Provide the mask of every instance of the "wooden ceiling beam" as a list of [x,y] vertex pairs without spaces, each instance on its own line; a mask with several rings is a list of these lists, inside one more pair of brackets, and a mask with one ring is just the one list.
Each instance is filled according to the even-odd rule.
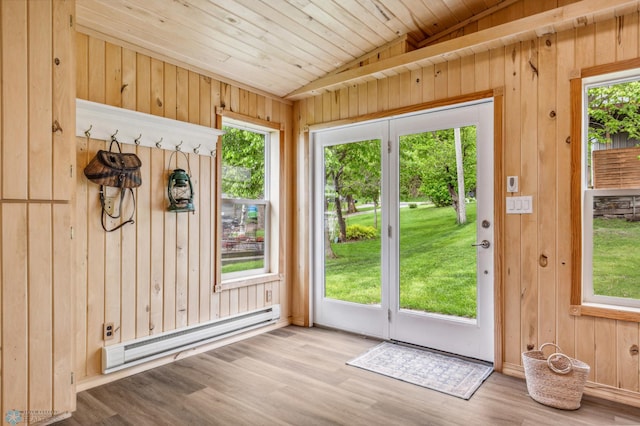
[[419,42],[417,47],[421,48],[431,44],[456,31],[472,23],[476,22],[485,17],[497,12],[522,0],[505,0],[492,7],[443,31],[442,31]]
[[585,26],[601,17],[615,14],[617,10],[622,10],[626,13],[633,9],[637,10],[640,0],[584,0],[568,5],[526,17],[507,23],[422,48],[337,74],[332,74],[318,79],[288,94],[285,99],[296,100],[311,96],[349,84],[356,84],[361,80],[381,77],[396,70],[404,70],[416,63],[436,63],[445,61],[453,57],[465,56],[481,51],[527,39],[531,39],[546,33],[558,32],[569,28]]

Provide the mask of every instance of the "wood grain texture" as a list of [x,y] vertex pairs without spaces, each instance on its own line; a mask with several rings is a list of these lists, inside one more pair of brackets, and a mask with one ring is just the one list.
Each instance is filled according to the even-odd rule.
[[[433,0],[429,2],[412,0],[383,5],[366,1],[341,2],[336,0],[313,3],[297,3],[278,1],[270,5],[240,0],[226,2],[224,6],[204,0],[186,0],[181,4],[159,4],[152,0],[124,0],[116,3],[104,0],[81,0],[77,6],[81,31],[94,35],[108,35],[114,40],[121,40],[127,47],[138,46],[142,53],[156,52],[160,59],[184,62],[192,70],[241,88],[250,98],[257,87],[259,96],[266,94],[275,99],[323,76],[338,77],[349,71],[355,72],[364,67],[380,64],[406,54],[436,47],[443,42],[454,42],[464,36],[476,36],[499,25],[537,13],[547,13],[538,18],[510,27],[509,32],[560,31],[554,24],[572,25],[579,7],[567,8],[556,15],[550,12],[555,8],[570,5],[577,0],[535,2],[520,0]],[[388,76],[419,68],[424,60],[413,58],[388,71],[383,70]],[[587,2],[581,9],[589,19],[602,8],[613,14],[607,4],[598,3],[595,8]],[[632,8],[634,3],[624,2],[611,5]],[[498,43],[503,39],[494,37],[488,43]],[[437,50],[433,59],[439,61],[441,54]],[[363,78],[353,84],[364,83],[371,78]],[[453,49],[450,44],[442,55]],[[322,87],[313,95],[324,92]]]
[[[200,239],[201,235],[200,224],[201,208],[199,201],[195,212],[185,215],[188,219],[188,292],[187,301],[188,311],[187,320],[189,325],[200,322],[200,290],[203,285],[206,290],[208,287],[208,283],[200,281]],[[191,178],[194,185],[200,186],[200,165],[199,156],[192,154],[188,154],[189,160],[189,167],[191,170]],[[201,195],[198,198],[198,200],[208,200]],[[195,120],[199,119],[199,111],[197,111],[198,116]],[[192,111],[189,115],[196,112]]]
[[537,153],[538,159],[538,167],[537,192],[539,196],[538,219],[538,263],[537,267],[539,296],[538,302],[539,322],[537,341],[541,343],[555,341],[557,334],[557,309],[556,305],[558,281],[556,264],[557,254],[556,244],[558,240],[557,229],[558,211],[557,196],[558,168],[556,147],[559,141],[556,132],[557,110],[557,99],[555,90],[557,86],[557,66],[556,35],[548,35],[540,39],[538,62],[539,90],[538,108],[539,126]]
[[640,411],[636,408],[585,396],[578,411],[557,410],[535,402],[527,394],[524,380],[493,373],[468,401],[346,365],[347,361],[376,345],[378,341],[344,333],[320,329],[290,326],[220,348],[80,393],[78,397],[78,409],[70,419],[61,422],[61,426],[95,424],[276,424],[280,425],[323,424],[568,424],[576,425],[640,423]]
[[[490,49],[500,45],[506,46],[515,41],[526,41],[543,34],[563,31],[574,27],[576,21],[598,22],[607,22],[603,25],[611,25],[607,20],[616,16],[616,7],[621,8],[621,13],[627,8],[637,7],[637,2],[624,1],[603,3],[596,0],[585,0],[554,9],[542,11],[538,8],[525,9],[525,17],[512,20],[496,26],[451,39],[379,61],[335,75],[324,76],[288,94],[286,98],[294,100],[325,90],[334,90],[346,84],[359,84],[362,80],[381,73],[401,72],[405,67],[445,60],[451,61],[455,57],[466,56],[475,51]],[[611,46],[611,51],[607,51],[605,45],[601,45],[604,56],[615,54],[615,45]],[[609,62],[605,60],[601,63]]]
[[[122,309],[122,289],[128,286],[121,281],[127,277],[122,271],[123,267],[123,255],[127,257],[127,253],[122,248],[123,238],[126,234],[127,229],[122,229],[109,233],[105,233],[105,266],[104,323],[110,322],[114,323],[114,338],[106,342],[107,345],[120,343],[122,326],[120,316]],[[112,43],[105,43],[105,104],[117,107],[122,107],[122,49]],[[127,217],[132,206],[129,196],[121,207],[121,217]],[[107,218],[107,227],[113,228],[120,224],[121,220]],[[110,194],[117,194],[118,190],[104,188]],[[130,147],[125,146],[121,149],[125,152],[131,152]],[[114,144],[113,149],[117,149]]]
[[[505,311],[505,346],[503,350],[505,362],[519,364],[522,345],[520,320],[521,316],[521,292],[520,288],[522,239],[510,237],[521,233],[521,221],[519,215],[505,215],[505,250],[503,254],[505,269],[505,297],[504,301]],[[505,169],[505,176],[521,176],[521,170],[521,109],[522,97],[520,87],[521,74],[520,69],[521,46],[517,44],[505,49],[504,57],[505,99],[505,137],[506,143],[504,155]],[[509,318],[518,318],[518,321],[510,321]]]
[[[137,245],[137,235],[130,229],[126,229],[129,225],[120,230],[120,237],[121,241],[120,248],[120,281],[121,285],[120,292],[120,312],[113,311],[106,321],[112,321],[118,324],[119,329],[116,337],[122,342],[128,341],[136,337],[136,318],[137,306],[136,289],[137,277],[136,272],[137,266],[135,253]],[[134,146],[124,146],[123,151],[132,153],[136,151]],[[128,198],[125,211],[131,211],[132,206]]]
[[[170,330],[263,306],[258,300],[256,286],[249,282],[241,284],[243,296],[237,291],[232,298],[229,291],[213,293],[217,244],[215,229],[217,209],[215,204],[218,169],[215,158],[208,153],[187,153],[196,195],[196,214],[177,214],[167,212],[167,179],[171,170],[187,166],[183,155],[174,155],[170,164],[171,151],[123,145],[123,150],[136,153],[142,162],[142,186],[135,190],[137,207],[134,225],[127,225],[115,233],[106,234],[101,230],[97,186],[88,182],[83,176],[78,179],[75,212],[80,223],[76,235],[80,249],[76,254],[75,264],[79,266],[77,324],[80,329],[75,351],[81,359],[76,364],[81,383],[89,383],[100,376],[100,350],[104,346]],[[185,69],[110,43],[81,35],[76,43],[79,48],[77,69],[81,70],[78,93],[94,101],[207,126],[218,125],[213,119],[215,110],[225,98],[220,83]],[[255,116],[250,117],[239,114],[236,119],[254,120],[280,130],[280,123],[259,120],[258,95],[226,86],[230,104]],[[98,149],[105,149],[105,142],[78,138],[76,144],[78,168],[82,170]],[[280,102],[262,100],[261,113],[279,119],[283,118]],[[104,322],[113,322],[116,327],[115,339],[104,342],[102,332]],[[126,204],[124,208],[127,213],[132,205]],[[286,238],[286,228],[279,238]],[[224,301],[220,303],[221,294],[226,294]],[[277,286],[274,291],[287,291]],[[273,300],[280,300],[279,293]]]
[[[74,370],[78,380],[86,376],[87,324],[88,315],[87,311],[88,279],[88,257],[79,255],[82,253],[88,253],[88,238],[77,238],[74,242],[74,246],[76,255],[73,264],[75,271],[75,291],[74,298],[76,302],[74,311],[75,319],[73,340],[75,344],[75,361]],[[88,187],[82,184],[85,178],[83,174],[78,173],[76,177],[75,208],[73,213],[75,230],[78,235],[87,235],[90,219],[84,210],[84,206],[88,197]],[[89,160],[88,153],[88,138],[77,138],[77,164],[88,164]],[[81,55],[78,55],[79,60]]]
[[28,348],[29,394],[29,403],[34,407],[53,408],[53,397],[52,393],[53,381],[53,330],[51,326],[51,319],[53,315],[53,246],[52,213],[50,204],[28,205],[28,256],[27,260],[29,281],[28,290],[28,334],[29,344]]
[[[183,92],[186,70],[81,34],[69,49],[75,31],[68,21],[74,10],[73,1],[55,1],[52,10],[52,56],[61,60],[59,67],[44,63],[43,33],[34,24],[45,18],[29,14],[30,2],[2,2],[1,94],[2,170],[2,261],[0,299],[4,324],[12,324],[0,331],[3,344],[2,373],[3,389],[3,414],[10,405],[27,409],[27,400],[48,401],[47,393],[28,384],[36,382],[36,372],[50,368],[35,361],[52,362],[53,380],[53,407],[71,407],[69,371],[68,335],[75,333],[76,379],[99,376],[99,350],[103,346],[102,323],[113,315],[121,319],[120,339],[125,341],[136,336],[136,317],[146,332],[162,318],[162,329],[176,328],[176,296],[177,236],[185,234],[169,214],[156,215],[141,213],[139,224],[149,229],[142,232],[120,232],[120,242],[108,243],[98,221],[97,188],[87,185],[79,171],[104,142],[98,141],[68,143],[68,132],[53,134],[53,149],[76,149],[67,157],[52,153],[52,189],[28,175],[46,160],[30,152],[25,143],[34,135],[44,136],[52,122],[42,123],[48,105],[32,92],[44,83],[31,78],[49,73],[40,67],[52,67],[51,95],[51,113],[63,129],[73,128],[72,109],[75,89],[79,97],[186,120],[192,120],[191,110],[205,126],[206,105],[220,106],[223,102],[236,111],[281,121],[294,120],[298,129],[291,148],[298,168],[293,176],[297,206],[289,227],[303,233],[308,229],[307,204],[309,144],[303,128],[337,118],[355,120],[361,111],[378,114],[403,105],[408,107],[472,90],[470,80],[461,79],[459,88],[448,78],[449,64],[429,64],[349,90],[342,89],[318,97],[303,102],[287,110],[283,101],[264,99],[245,89],[212,81],[208,102],[199,76],[199,90],[189,90],[185,104]],[[529,44],[518,43],[490,50],[488,90],[505,86],[505,173],[532,177],[531,167],[537,168],[535,188],[543,206],[556,204],[557,228],[555,295],[551,299],[541,285],[537,300],[555,304],[556,325],[521,310],[520,284],[524,266],[538,261],[541,248],[550,247],[547,228],[536,229],[536,239],[523,238],[521,228],[506,217],[504,262],[506,273],[505,357],[518,365],[524,339],[520,335],[533,325],[537,339],[555,338],[594,368],[591,379],[637,393],[638,366],[628,350],[637,340],[634,325],[638,318],[622,317],[601,324],[588,317],[565,318],[568,309],[563,258],[571,248],[570,233],[566,228],[571,211],[566,208],[566,172],[570,160],[565,148],[566,120],[556,126],[556,164],[548,164],[550,144],[536,140],[536,150],[530,155],[523,154],[524,141],[555,132],[542,124],[552,95],[542,91],[545,86],[555,94],[558,124],[569,106],[568,73],[573,69],[602,63],[599,70],[612,69],[603,61],[618,58],[637,64],[634,52],[638,29],[636,13],[619,20],[582,26],[556,34],[557,52],[549,57],[557,69],[555,88],[548,81],[523,97],[522,66],[527,66]],[[41,328],[43,318],[34,315],[27,301],[43,294],[25,294],[25,284],[44,290],[45,273],[24,260],[38,252],[25,224],[43,218],[35,225],[52,227],[53,266],[53,305],[44,308],[56,311],[51,338]],[[308,323],[308,241],[301,235],[287,239],[297,271],[278,284],[270,284],[275,301],[296,303],[296,322]],[[264,305],[265,284],[257,284],[236,293],[213,294],[208,309],[211,317]],[[43,208],[4,202],[7,198],[26,200],[49,192],[60,202],[75,196],[73,223],[63,203]],[[473,69],[475,87],[484,87],[485,57],[478,53],[473,59],[453,59],[451,68]],[[152,191],[154,177],[160,189],[161,178],[150,172],[146,208],[160,205],[160,191]],[[46,347],[52,338],[53,360],[41,354],[28,357],[32,347]],[[163,295],[150,296],[149,304],[136,302],[138,296],[150,295],[162,275]],[[205,310],[202,269],[198,270],[200,303],[190,305],[192,309]],[[203,233],[197,242],[198,256],[187,255],[187,259],[203,262]],[[140,152],[148,168],[154,170],[157,155]],[[421,96],[416,95],[412,78],[422,72]],[[548,185],[557,185],[556,201],[546,199]],[[162,243],[163,265],[156,266],[160,256],[154,245]],[[536,312],[549,316],[546,305],[537,305]],[[73,253],[73,267],[65,268],[69,253]],[[198,226],[203,227],[205,210],[200,210]],[[69,311],[76,317],[75,326],[69,327]],[[34,281],[17,279],[34,272]],[[69,175],[70,165],[76,162],[75,175]],[[74,225],[73,245],[67,240]],[[67,299],[74,292],[76,297],[72,306]],[[201,160],[199,179],[205,179]],[[146,271],[136,272],[138,262]],[[167,170],[168,157],[161,156]],[[7,173],[19,180],[6,180]],[[208,316],[198,311],[198,320]],[[113,259],[120,263],[110,270]],[[121,254],[111,258],[114,248]],[[119,57],[122,72],[116,71]],[[286,398],[277,394],[275,402]],[[113,283],[120,288],[106,288]]]
[[[502,197],[495,195],[504,193],[506,183],[504,149],[505,151],[504,124],[504,94],[495,94],[494,99],[494,140],[493,144],[494,158],[494,185],[495,191],[494,195],[495,201],[494,216],[494,245],[498,253],[504,252],[505,248],[504,229],[504,219],[502,212],[505,208],[506,200]],[[495,288],[493,301],[494,305],[494,365],[497,371],[501,371],[504,359],[504,353],[505,337],[504,333],[505,327],[505,268],[503,256],[494,256],[494,275],[496,279],[494,283]]]
[[27,24],[28,18],[26,2],[12,2],[3,3],[1,19],[1,39],[3,44],[2,55],[2,101],[2,142],[0,157],[2,164],[2,197],[9,199],[26,199],[28,195],[28,103],[29,99],[28,66],[28,39]]
[[[636,377],[640,377],[640,368],[628,351],[634,341],[634,332],[627,323],[638,324],[638,313],[589,306],[573,307],[581,301],[579,279],[581,275],[581,226],[575,219],[581,210],[580,194],[572,189],[580,184],[581,145],[581,112],[581,81],[573,79],[580,70],[583,77],[640,67],[637,52],[638,11],[633,11],[622,18],[612,16],[596,23],[588,20],[578,27],[493,49],[487,54],[478,51],[471,59],[458,58],[422,67],[422,103],[430,99],[447,100],[451,93],[467,94],[472,85],[464,79],[470,71],[474,76],[474,86],[488,84],[489,89],[504,88],[504,176],[520,176],[520,195],[533,195],[535,212],[531,215],[502,215],[504,248],[499,254],[504,270],[503,296],[504,316],[501,331],[504,337],[501,356],[505,364],[520,365],[522,351],[548,341],[557,342],[565,352],[591,365],[590,379],[599,384],[599,394],[614,399],[618,398],[615,388],[625,389],[635,396]],[[312,97],[298,103],[300,121],[297,128],[300,149],[308,149],[306,130],[370,120],[432,106],[428,104],[419,105],[411,89],[403,89],[398,74],[378,79],[378,113],[357,116],[358,99],[350,96],[351,90],[340,88],[331,92],[341,109],[340,120],[329,121]],[[504,9],[505,21],[525,13],[521,4]],[[300,215],[298,229],[306,229],[310,219]],[[412,100],[406,108],[392,109],[400,103],[399,98]],[[299,193],[298,206],[308,206],[309,200]],[[598,51],[610,60],[623,59],[615,64],[605,63]],[[308,167],[300,150],[298,164]],[[299,247],[310,243],[303,238],[297,243]],[[297,296],[303,294],[304,288],[295,291]],[[526,4],[532,10],[540,5]],[[292,303],[303,303],[295,296]],[[482,78],[487,69],[489,80]],[[294,306],[293,312],[305,312]],[[457,67],[465,70],[457,75]],[[500,198],[511,196],[503,192]]]
[[73,266],[75,252],[71,234],[72,226],[72,204],[53,204],[51,219],[52,226],[53,278],[52,282],[53,292],[53,357],[52,361],[53,371],[53,404],[52,408],[57,414],[75,410],[76,405],[74,353],[75,334],[68,332],[74,328],[74,310],[75,304],[74,271]]
[[624,60],[638,57],[638,12],[616,17],[616,60]]
[[[571,164],[571,122],[572,118],[571,107],[568,103],[556,101],[556,144],[557,202],[556,223],[558,236],[571,232],[571,215],[562,214],[561,212],[571,211],[571,167],[560,167],[560,165]],[[557,238],[556,243],[557,256],[556,260],[557,280],[557,296],[556,304],[557,330],[558,334],[556,342],[569,356],[575,356],[575,318],[567,311],[566,306],[571,303],[572,253],[570,238]],[[557,73],[556,100],[562,99],[566,94],[571,92],[569,77],[574,65],[573,60],[556,60]],[[557,57],[572,58],[575,44],[574,34],[567,31],[557,35],[556,44]]]
[[[582,162],[582,128],[581,124],[582,108],[582,83],[581,79],[575,78],[570,80],[570,101],[571,123],[570,133],[571,151],[571,161],[570,165],[571,173],[571,206],[572,218],[579,214],[582,209],[582,197],[581,192],[576,189],[581,188],[582,184],[581,166]],[[581,257],[582,249],[582,225],[579,221],[571,220],[572,263],[571,305],[580,305],[582,302],[582,261]]]
[[29,186],[28,191],[31,198],[52,199],[52,183],[53,177],[52,164],[53,148],[51,126],[53,122],[53,113],[52,64],[51,57],[53,53],[52,42],[52,4],[48,2],[41,2],[41,4],[28,3],[28,15],[29,41],[32,47],[28,50],[29,75],[29,94],[28,98],[30,127],[28,144],[29,156]]
[[3,327],[2,338],[2,371],[3,389],[11,388],[11,392],[3,392],[2,399],[2,406],[8,410],[12,407],[29,407],[28,401],[29,395],[29,342],[28,273],[28,216],[26,204],[3,204],[0,214],[2,226],[1,243],[1,250],[4,267],[2,271],[2,324],[11,324],[11,327]]
[[533,214],[520,215],[521,226],[520,235],[521,240],[528,242],[521,245],[520,289],[521,295],[521,351],[531,346],[539,347],[538,332],[540,325],[539,298],[538,268],[539,262],[538,235],[539,215],[545,203],[537,187],[538,177],[539,125],[542,118],[538,114],[538,107],[539,97],[543,95],[539,91],[539,39],[522,43],[522,54],[520,58],[521,88],[522,103],[520,108],[521,112],[520,131],[521,135],[520,160],[521,167],[519,189],[521,194],[532,194],[534,201]]
[[595,341],[597,342],[595,346],[595,363],[594,367],[595,375],[595,381],[602,384],[616,387],[617,371],[617,366],[618,356],[616,356],[616,329],[617,321],[604,318],[595,318]]
[[618,355],[617,366],[617,379],[616,383],[617,387],[635,392],[639,391],[639,385],[640,375],[636,374],[627,374],[628,371],[636,371],[639,367],[639,357],[638,353],[639,337],[639,328],[637,323],[618,321],[616,327],[617,331],[616,344],[616,351]]
[[[163,152],[159,150],[152,150],[149,166],[150,170],[149,182],[151,195],[150,208],[150,218],[151,223],[150,236],[150,265],[163,265],[165,248],[164,246],[165,214],[166,171]],[[164,314],[164,268],[151,266],[150,275],[150,319],[149,328],[152,335],[164,330],[163,320]],[[152,110],[154,109],[153,104],[157,105],[152,99]],[[154,89],[153,85],[152,91],[160,89]]]

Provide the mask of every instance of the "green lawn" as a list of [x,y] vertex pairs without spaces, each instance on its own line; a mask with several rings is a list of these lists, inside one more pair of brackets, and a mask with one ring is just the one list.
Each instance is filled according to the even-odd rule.
[[401,210],[400,268],[400,300],[402,308],[426,311],[472,318],[476,317],[476,248],[471,246],[475,242],[476,204],[467,204],[467,224],[460,226],[455,223],[455,211],[451,208],[422,208]]
[[258,260],[253,260],[241,262],[229,263],[223,263],[222,268],[222,272],[223,274],[227,273],[257,269],[264,268],[264,262],[262,258]]
[[595,294],[640,299],[640,258],[638,254],[638,244],[640,240],[640,222],[629,222],[623,219],[599,219],[594,219],[594,239],[593,278]]
[[[422,205],[415,209],[401,208],[400,269],[400,296],[402,308],[419,310],[473,318],[476,314],[476,290],[475,263],[476,249],[470,246],[475,242],[475,204],[468,204],[467,209],[469,223],[459,227],[455,222],[455,212],[451,207],[439,208]],[[331,245],[338,258],[326,260],[325,275],[327,297],[346,301],[369,304],[380,304],[380,237],[374,240]],[[373,213],[350,216],[346,223],[373,226]]]
[[[463,226],[456,225],[454,209],[420,205],[417,209],[402,208],[401,213],[401,253],[400,278],[401,304],[403,308],[474,318],[476,311],[475,249],[470,246],[475,240],[475,204],[467,204],[469,223]],[[594,289],[596,294],[640,299],[640,258],[637,254],[637,247],[640,240],[640,222],[629,222],[618,219],[594,219]],[[379,236],[374,240],[336,244],[331,245],[338,258],[326,260],[326,295],[330,298],[365,304],[379,304],[381,300],[380,240]],[[347,225],[357,224],[373,226],[373,211],[347,217]],[[262,261],[223,265],[223,273],[262,267]],[[378,227],[382,223],[378,211]]]

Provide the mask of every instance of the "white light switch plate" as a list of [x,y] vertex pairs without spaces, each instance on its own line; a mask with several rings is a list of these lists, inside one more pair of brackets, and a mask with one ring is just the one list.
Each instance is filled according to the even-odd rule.
[[533,212],[532,203],[532,196],[520,196],[516,197],[506,197],[506,214],[530,214]]

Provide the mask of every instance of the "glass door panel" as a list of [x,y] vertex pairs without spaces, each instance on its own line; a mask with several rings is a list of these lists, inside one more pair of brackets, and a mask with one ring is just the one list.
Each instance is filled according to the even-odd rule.
[[388,124],[384,121],[317,132],[313,138],[314,174],[314,305],[314,323],[383,338],[388,337],[387,316],[388,292],[384,278],[387,266],[384,261],[388,256],[388,248],[385,244],[386,234],[380,231],[388,224],[380,202],[384,196],[384,171],[383,142],[388,134]]
[[381,301],[381,278],[380,201],[381,187],[380,140],[369,140],[328,146],[324,147],[324,256],[324,279],[325,297],[346,302],[372,305],[379,305]]
[[483,101],[385,120],[314,132],[312,141],[314,166],[313,306],[315,323],[385,339],[390,339],[491,361],[494,355],[493,289],[494,285],[493,258],[493,102]]
[[476,240],[476,211],[475,194],[477,190],[476,165],[476,126],[468,126],[460,128],[439,130],[399,136],[399,224],[400,228],[399,245],[399,308],[403,309],[472,319],[476,317],[477,300],[476,273],[476,251],[472,247]]
[[398,226],[398,236],[390,238],[397,255],[390,257],[390,338],[396,340],[489,361],[493,360],[494,353],[493,290],[494,286],[493,243],[494,212],[493,207],[493,103],[481,102],[392,120],[390,124],[390,139],[398,148],[391,150],[393,188],[398,188],[389,200],[391,223]]

